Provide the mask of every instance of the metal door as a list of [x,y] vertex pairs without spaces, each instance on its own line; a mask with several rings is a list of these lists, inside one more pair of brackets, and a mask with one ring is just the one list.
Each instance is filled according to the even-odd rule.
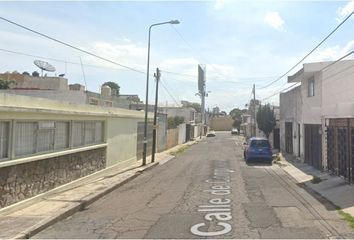
[[286,153],[292,154],[293,152],[293,141],[292,126],[292,122],[286,122],[285,125],[285,147]]
[[304,125],[305,129],[305,163],[311,165],[317,169],[322,170],[322,141],[320,133],[321,129],[321,125],[313,124],[306,124]]

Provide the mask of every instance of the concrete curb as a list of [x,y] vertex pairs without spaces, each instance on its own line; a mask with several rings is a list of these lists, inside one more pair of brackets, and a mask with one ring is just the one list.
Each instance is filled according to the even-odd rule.
[[154,162],[146,166],[137,168],[135,173],[131,176],[130,176],[115,184],[95,193],[88,196],[80,200],[76,203],[72,203],[72,205],[62,210],[57,212],[56,216],[51,216],[44,219],[38,223],[22,232],[13,237],[13,239],[28,239],[46,228],[74,214],[75,213],[84,209],[89,205],[121,186],[137,177],[143,172],[148,170],[160,164],[158,162]]

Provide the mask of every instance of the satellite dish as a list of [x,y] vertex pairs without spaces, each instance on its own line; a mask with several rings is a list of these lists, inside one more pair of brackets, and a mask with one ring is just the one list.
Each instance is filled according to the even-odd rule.
[[56,70],[54,66],[53,66],[47,62],[46,62],[39,60],[35,60],[34,63],[37,67],[41,69],[41,73],[42,73],[41,75],[43,76],[43,71],[52,72],[54,72]]

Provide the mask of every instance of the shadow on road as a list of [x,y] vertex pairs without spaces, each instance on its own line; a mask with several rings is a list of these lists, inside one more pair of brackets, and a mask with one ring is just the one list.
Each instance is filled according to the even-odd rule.
[[272,166],[272,162],[263,160],[248,160],[250,161],[246,161],[244,162],[248,165],[246,166]]

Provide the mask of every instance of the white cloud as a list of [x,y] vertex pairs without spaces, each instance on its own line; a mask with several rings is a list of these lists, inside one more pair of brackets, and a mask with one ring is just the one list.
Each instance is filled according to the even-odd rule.
[[[333,61],[338,59],[342,57],[354,49],[354,40],[351,40],[344,46],[337,45],[325,48],[326,49],[321,50],[321,49],[316,52],[307,59],[306,62],[312,62],[329,61]],[[346,59],[353,59],[353,55],[349,55]]]
[[352,0],[348,2],[347,3],[344,7],[339,7],[337,10],[337,16],[338,14],[337,20],[340,21],[341,21],[351,13],[354,11],[354,0]]
[[[90,51],[100,56],[103,56],[108,59],[122,64],[128,66],[135,68],[138,70],[145,71],[146,63],[146,47],[141,47],[131,42],[127,39],[123,39],[121,43],[117,42],[114,43],[102,41],[97,42],[93,42],[90,46],[86,47]],[[90,56],[86,56],[86,61],[88,61],[92,64],[96,64],[102,66],[109,67],[113,67],[112,64]]]
[[284,31],[284,21],[281,17],[278,12],[272,11],[271,12],[267,12],[264,18],[264,22],[269,25],[275,29],[279,31]]
[[231,1],[229,0],[215,0],[214,4],[213,8],[214,6],[214,10],[220,10],[224,9],[225,5],[229,2]]

